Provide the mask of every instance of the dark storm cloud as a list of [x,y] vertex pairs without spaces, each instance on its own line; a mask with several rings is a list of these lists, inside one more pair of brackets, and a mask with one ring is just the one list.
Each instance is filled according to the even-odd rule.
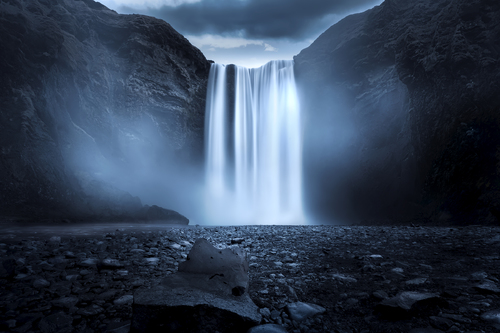
[[197,3],[185,4],[176,7],[164,6],[157,9],[148,9],[145,14],[161,18],[168,22],[176,29],[183,33],[197,35],[206,33],[215,34],[230,34],[241,31],[246,38],[284,38],[298,40],[307,37],[312,33],[325,29],[325,19],[329,16],[336,14],[340,15],[348,13],[362,6],[366,7],[378,4],[381,1],[373,0],[203,0]]

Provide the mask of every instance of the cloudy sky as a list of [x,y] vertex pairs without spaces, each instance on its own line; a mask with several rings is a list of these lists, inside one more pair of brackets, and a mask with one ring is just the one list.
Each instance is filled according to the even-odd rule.
[[363,11],[381,3],[383,0],[96,0],[119,13],[136,13],[149,15],[165,20],[201,50],[208,59],[225,64],[232,63],[248,67],[258,67],[271,60],[280,59],[290,59],[312,43],[322,32],[344,17],[349,14]]

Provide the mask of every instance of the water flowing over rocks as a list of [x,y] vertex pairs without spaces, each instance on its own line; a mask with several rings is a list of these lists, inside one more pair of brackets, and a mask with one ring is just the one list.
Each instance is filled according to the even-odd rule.
[[294,58],[297,83],[305,121],[305,138],[304,149],[306,196],[310,200],[308,204],[321,218],[334,216],[341,220],[377,219],[386,220],[417,219],[417,223],[430,222],[435,223],[498,224],[499,175],[498,170],[500,139],[499,96],[500,68],[498,42],[500,34],[500,3],[496,1],[442,0],[386,0],[379,6],[365,12],[349,16],[332,26],[307,48]]
[[[13,216],[71,218],[133,218],[142,207],[141,200],[124,191],[147,185],[149,191],[169,187],[162,178],[157,176],[157,169],[173,172],[176,165],[181,169],[186,161],[202,164],[203,148],[204,104],[209,65],[202,53],[164,21],[141,15],[121,15],[92,0],[12,0],[0,2],[0,39],[2,43],[0,50],[0,147],[0,214]],[[172,198],[179,193],[179,188],[171,188]]]
[[[500,229],[495,227],[466,227],[452,228],[438,227],[288,226],[186,227],[178,228],[156,225],[118,225],[85,229],[71,226],[43,231],[33,228],[32,232],[15,227],[0,235],[1,266],[11,273],[0,276],[0,330],[8,332],[18,332],[63,330],[83,332],[128,332],[132,324],[132,310],[138,290],[155,291],[165,281],[181,273],[178,268],[187,258],[197,239],[203,238],[220,250],[233,247],[232,239],[244,239],[237,246],[247,254],[249,285],[241,297],[247,294],[258,308],[261,321],[251,332],[281,332],[275,327],[264,324],[278,325],[288,332],[404,332],[494,332],[498,324],[500,297],[499,292],[480,290],[477,286],[499,286]],[[290,309],[301,308],[296,304],[310,304],[305,308],[323,311],[300,320]],[[60,242],[51,242],[50,237],[60,237]],[[406,283],[418,279],[421,283]]]

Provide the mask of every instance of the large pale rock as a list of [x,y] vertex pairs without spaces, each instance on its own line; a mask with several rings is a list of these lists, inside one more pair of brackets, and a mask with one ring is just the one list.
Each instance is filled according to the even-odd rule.
[[232,288],[237,287],[241,287],[248,288],[248,272],[249,266],[244,251],[237,247],[221,249],[214,248],[206,239],[201,238],[196,241],[188,256],[186,261],[179,264],[179,272],[193,273],[198,274],[205,274],[222,277]]
[[157,286],[151,289],[141,289],[134,294],[133,313],[131,332],[148,332],[162,330],[173,332],[244,332],[261,321],[261,316],[258,312],[258,307],[252,302],[246,289],[248,285],[248,265],[244,252],[239,249],[216,249],[204,239],[200,239],[195,242],[187,261],[180,264],[178,272],[167,277]]

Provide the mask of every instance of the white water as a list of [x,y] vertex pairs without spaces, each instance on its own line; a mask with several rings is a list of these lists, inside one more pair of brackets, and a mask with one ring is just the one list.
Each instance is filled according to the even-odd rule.
[[223,224],[296,224],[304,222],[302,198],[302,140],[299,103],[297,97],[292,61],[273,61],[259,68],[251,69],[234,66],[234,96],[230,96],[228,82],[233,82],[233,78],[228,78],[228,65],[212,64],[209,77],[206,110],[206,179],[207,183],[206,204],[206,216],[212,223]]

